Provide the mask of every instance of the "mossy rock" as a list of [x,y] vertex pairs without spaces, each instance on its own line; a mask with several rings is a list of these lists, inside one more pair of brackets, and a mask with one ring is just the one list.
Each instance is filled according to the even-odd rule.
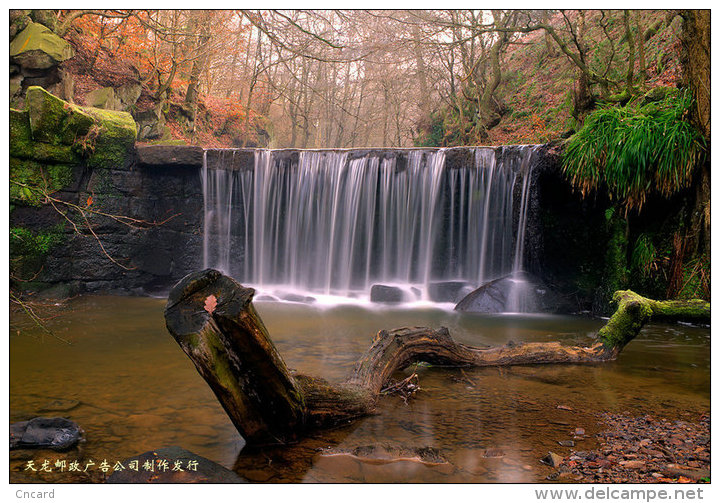
[[59,224],[48,228],[32,230],[24,227],[10,227],[9,242],[10,255],[14,260],[10,261],[12,277],[21,278],[32,278],[41,270],[50,251],[65,240],[64,224]]
[[32,136],[35,141],[56,145],[74,145],[78,139],[87,135],[95,122],[94,118],[78,107],[60,99],[38,86],[30,86],[26,94],[26,107],[28,111]]
[[95,119],[95,124],[87,136],[83,147],[88,155],[86,164],[91,167],[99,167],[103,168],[116,167],[123,165],[126,158],[134,145],[137,135],[137,126],[130,113],[105,110],[95,108],[83,107],[83,111]]
[[130,150],[133,146],[137,135],[137,126],[129,113],[73,105],[60,99],[37,86],[33,86],[27,89],[26,100],[27,112],[11,110],[11,155],[22,158],[61,163],[80,163],[83,158],[89,167],[118,167],[123,165]]
[[86,97],[86,103],[92,107],[110,110],[122,110],[122,104],[116,95],[115,90],[110,86],[89,92]]
[[31,22],[13,39],[10,45],[10,56],[24,68],[39,69],[48,69],[74,56],[74,51],[68,42],[55,34],[47,27],[39,23]]
[[659,86],[651,89],[642,97],[642,104],[644,105],[653,102],[663,101],[670,96],[678,93],[678,89],[673,87],[663,86]]
[[31,131],[29,115],[28,111],[17,110],[10,108],[10,131],[9,152],[11,157],[35,160],[41,162],[45,162],[69,164],[78,164],[81,160],[80,154],[74,152],[70,145],[56,145],[40,142],[34,139]]

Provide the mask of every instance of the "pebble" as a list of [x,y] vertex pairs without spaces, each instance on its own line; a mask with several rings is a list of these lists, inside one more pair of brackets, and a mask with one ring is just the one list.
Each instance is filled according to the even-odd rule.
[[[564,472],[570,471],[580,482],[589,483],[697,482],[709,475],[710,423],[709,414],[701,414],[698,421],[674,421],[648,416],[635,417],[627,414],[607,414],[600,416],[607,429],[597,434],[601,444],[595,451],[571,451],[568,457],[556,462],[548,455],[541,461]],[[555,480],[559,477],[570,477],[555,473],[548,476],[548,480]],[[584,433],[584,429],[577,427],[574,433]]]

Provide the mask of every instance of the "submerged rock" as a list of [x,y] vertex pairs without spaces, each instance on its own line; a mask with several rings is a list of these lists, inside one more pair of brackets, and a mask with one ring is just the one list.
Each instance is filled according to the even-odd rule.
[[450,463],[433,447],[410,447],[387,445],[370,445],[347,449],[324,449],[313,461],[312,468],[308,474],[314,481],[329,482],[396,483],[418,483],[437,478],[439,474],[446,476],[455,472],[455,467]]
[[558,468],[563,461],[563,457],[553,452],[548,452],[548,454],[539,461],[551,467]]
[[[232,471],[208,459],[177,446],[172,446],[146,452],[121,461],[122,469],[117,469],[107,478],[107,483],[246,483],[247,481]],[[138,471],[131,467],[137,462]]]
[[80,403],[78,400],[68,399],[54,399],[41,408],[40,410],[44,412],[65,412],[73,409],[80,405]]
[[314,303],[317,299],[311,296],[307,296],[295,293],[284,293],[279,295],[280,299],[285,301],[301,303]]
[[60,417],[50,418],[39,417],[26,421],[10,424],[10,449],[30,449],[49,448],[58,451],[70,449],[80,441],[82,435],[82,431],[75,421]]

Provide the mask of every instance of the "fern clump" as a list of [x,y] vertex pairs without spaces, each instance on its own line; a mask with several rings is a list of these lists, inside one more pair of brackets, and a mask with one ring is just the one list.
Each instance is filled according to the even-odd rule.
[[624,205],[626,210],[641,208],[649,192],[655,191],[667,197],[690,185],[693,169],[705,149],[704,139],[688,120],[688,112],[693,103],[692,95],[687,91],[678,91],[667,96],[662,100],[639,105],[615,106],[605,106],[591,113],[586,119],[584,126],[568,140],[563,159],[563,167],[572,184],[581,190],[584,195],[603,186],[607,188],[611,197]]

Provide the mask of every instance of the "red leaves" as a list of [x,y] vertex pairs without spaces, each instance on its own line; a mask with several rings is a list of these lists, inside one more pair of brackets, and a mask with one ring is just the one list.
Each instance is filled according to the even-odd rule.
[[216,308],[217,304],[217,300],[215,296],[211,294],[205,299],[204,308],[208,313],[212,314]]

